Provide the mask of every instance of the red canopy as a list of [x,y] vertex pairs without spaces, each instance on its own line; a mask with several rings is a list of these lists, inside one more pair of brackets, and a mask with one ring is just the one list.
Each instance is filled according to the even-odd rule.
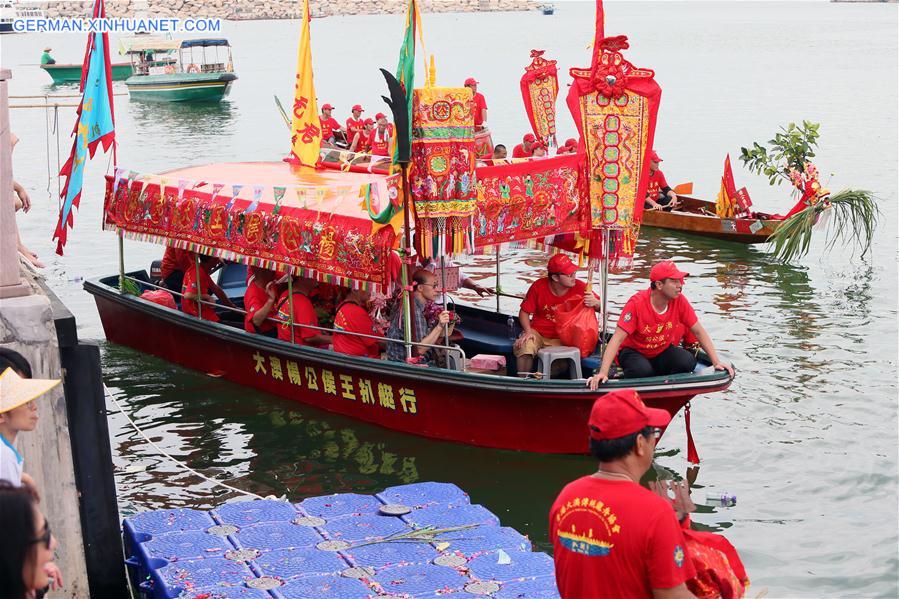
[[108,177],[104,213],[104,227],[123,231],[132,237],[163,243],[244,263],[272,268],[290,268],[298,274],[347,286],[380,289],[389,283],[388,255],[394,244],[395,233],[390,226],[383,227],[373,223],[363,200],[367,193],[376,212],[397,193],[398,176],[310,169],[281,162],[265,163],[223,163],[182,168],[155,175],[117,172],[116,177]]

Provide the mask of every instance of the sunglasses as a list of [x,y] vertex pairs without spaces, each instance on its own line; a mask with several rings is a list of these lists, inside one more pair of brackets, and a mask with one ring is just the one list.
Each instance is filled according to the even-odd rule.
[[48,551],[51,547],[52,534],[49,522],[45,518],[45,526],[43,531],[41,535],[30,542],[32,544],[42,543]]
[[662,428],[653,427],[651,430],[652,435],[657,441],[661,436],[662,432]]

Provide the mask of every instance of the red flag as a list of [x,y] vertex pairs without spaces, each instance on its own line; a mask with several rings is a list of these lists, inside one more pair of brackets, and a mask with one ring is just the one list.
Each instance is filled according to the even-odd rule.
[[593,50],[593,54],[591,64],[596,64],[601,52],[601,50],[599,42],[605,37],[604,30],[604,13],[603,0],[597,0],[596,3],[595,28],[595,36]]
[[737,191],[733,197],[737,207],[737,212],[742,215],[749,214],[752,203],[747,190],[746,187],[743,187]]
[[722,183],[729,198],[734,198],[737,192],[736,191],[729,154],[727,154],[724,166],[724,170],[722,178]]

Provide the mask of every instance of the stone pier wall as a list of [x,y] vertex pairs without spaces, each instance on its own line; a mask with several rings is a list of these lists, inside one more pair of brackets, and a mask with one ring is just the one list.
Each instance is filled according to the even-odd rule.
[[[181,18],[214,17],[232,20],[272,19],[297,19],[303,7],[299,0],[165,0],[126,0],[107,3],[107,17],[177,17]],[[407,0],[310,0],[310,7],[313,17],[340,15],[399,13],[406,10]],[[536,10],[545,3],[534,0],[421,0],[419,6],[422,13],[439,12],[516,11]],[[47,17],[85,17],[91,8],[83,2],[63,2],[44,3],[42,7]]]

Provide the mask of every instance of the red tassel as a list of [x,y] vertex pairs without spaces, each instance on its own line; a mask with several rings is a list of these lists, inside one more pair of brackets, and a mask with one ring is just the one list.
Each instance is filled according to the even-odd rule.
[[687,458],[689,463],[694,464],[699,464],[700,461],[699,457],[692,434],[691,427],[691,414],[690,405],[688,402],[685,407],[685,421],[687,441]]

